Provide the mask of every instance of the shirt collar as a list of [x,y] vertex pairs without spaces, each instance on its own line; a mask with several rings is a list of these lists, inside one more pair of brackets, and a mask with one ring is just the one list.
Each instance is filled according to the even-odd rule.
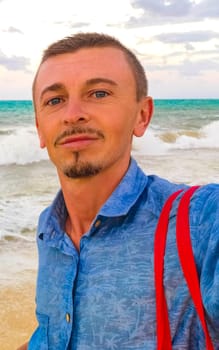
[[[139,167],[134,159],[131,159],[129,167],[126,173],[121,181],[103,206],[98,214],[102,216],[111,217],[126,215],[130,209],[135,203],[143,191],[148,182],[148,178]],[[67,214],[67,212],[63,196],[62,191],[59,191],[52,204],[43,213],[43,220],[40,221],[38,228],[38,237],[41,233],[50,235],[54,233],[54,235],[61,230],[65,231],[64,225]]]
[[139,197],[142,193],[146,186],[148,181],[148,178],[139,167],[134,159],[131,159],[129,167],[124,177],[103,206],[100,211],[99,214],[103,216],[113,217],[117,216],[126,215],[130,209],[136,202]]

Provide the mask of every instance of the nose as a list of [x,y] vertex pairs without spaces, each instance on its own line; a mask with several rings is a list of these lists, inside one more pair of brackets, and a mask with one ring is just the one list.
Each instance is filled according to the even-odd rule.
[[85,123],[89,121],[90,119],[89,115],[85,109],[85,107],[82,101],[76,101],[75,99],[73,100],[69,100],[68,104],[67,105],[63,116],[63,120],[64,124],[70,124]]

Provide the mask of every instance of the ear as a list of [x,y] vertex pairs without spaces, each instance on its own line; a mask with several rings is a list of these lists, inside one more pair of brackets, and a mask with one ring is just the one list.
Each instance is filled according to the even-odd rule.
[[41,131],[40,128],[38,121],[37,116],[35,116],[35,123],[37,130],[38,135],[40,143],[40,148],[42,148],[42,149],[46,147],[46,145]]
[[153,109],[154,109],[153,105],[153,101],[151,97],[150,96],[146,96],[148,97],[143,98],[141,102],[140,101],[140,106],[138,115],[135,126],[133,131],[133,135],[137,136],[135,137],[140,137],[144,135],[145,131],[147,128],[151,120],[153,113]]

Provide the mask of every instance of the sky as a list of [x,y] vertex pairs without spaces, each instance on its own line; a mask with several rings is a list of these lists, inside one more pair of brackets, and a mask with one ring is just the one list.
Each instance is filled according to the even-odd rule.
[[149,94],[156,99],[165,98],[219,98],[219,0],[95,0],[0,0],[0,100],[7,99],[31,99],[31,85],[43,51],[49,44],[66,36],[79,32],[100,32],[112,35],[120,40],[136,54],[145,69],[149,82]]

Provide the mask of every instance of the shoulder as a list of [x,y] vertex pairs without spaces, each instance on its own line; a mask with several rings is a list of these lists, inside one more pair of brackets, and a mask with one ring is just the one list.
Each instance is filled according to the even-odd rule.
[[[188,187],[187,185],[183,184],[178,184],[174,183],[155,175],[149,175],[148,178],[148,183],[146,189],[145,189],[147,204],[148,209],[154,213],[157,217],[159,217],[162,209],[166,201],[169,197],[172,194],[177,191],[181,189],[187,189]],[[172,214],[171,212],[171,217],[174,213],[174,209]]]
[[213,224],[217,221],[218,224],[219,222],[219,184],[209,184],[207,185],[201,186],[196,192],[193,197],[191,201],[191,212],[196,220],[195,220],[198,225],[208,222],[209,224]]
[[219,185],[215,184],[210,184],[201,187],[194,196],[191,202],[192,216],[189,218],[192,220],[191,227],[191,231],[194,254],[200,278],[200,285],[202,293],[203,303],[207,313],[213,324],[218,337],[219,321],[219,290],[217,287],[219,283],[218,257],[219,241]]
[[191,236],[193,247],[193,249],[199,269],[200,269],[207,257],[211,260],[212,263],[218,261],[218,254],[215,254],[218,248],[219,244],[219,185],[215,184],[210,184],[208,185],[202,186],[196,191],[191,200],[189,213],[190,213],[189,219],[190,225]]

